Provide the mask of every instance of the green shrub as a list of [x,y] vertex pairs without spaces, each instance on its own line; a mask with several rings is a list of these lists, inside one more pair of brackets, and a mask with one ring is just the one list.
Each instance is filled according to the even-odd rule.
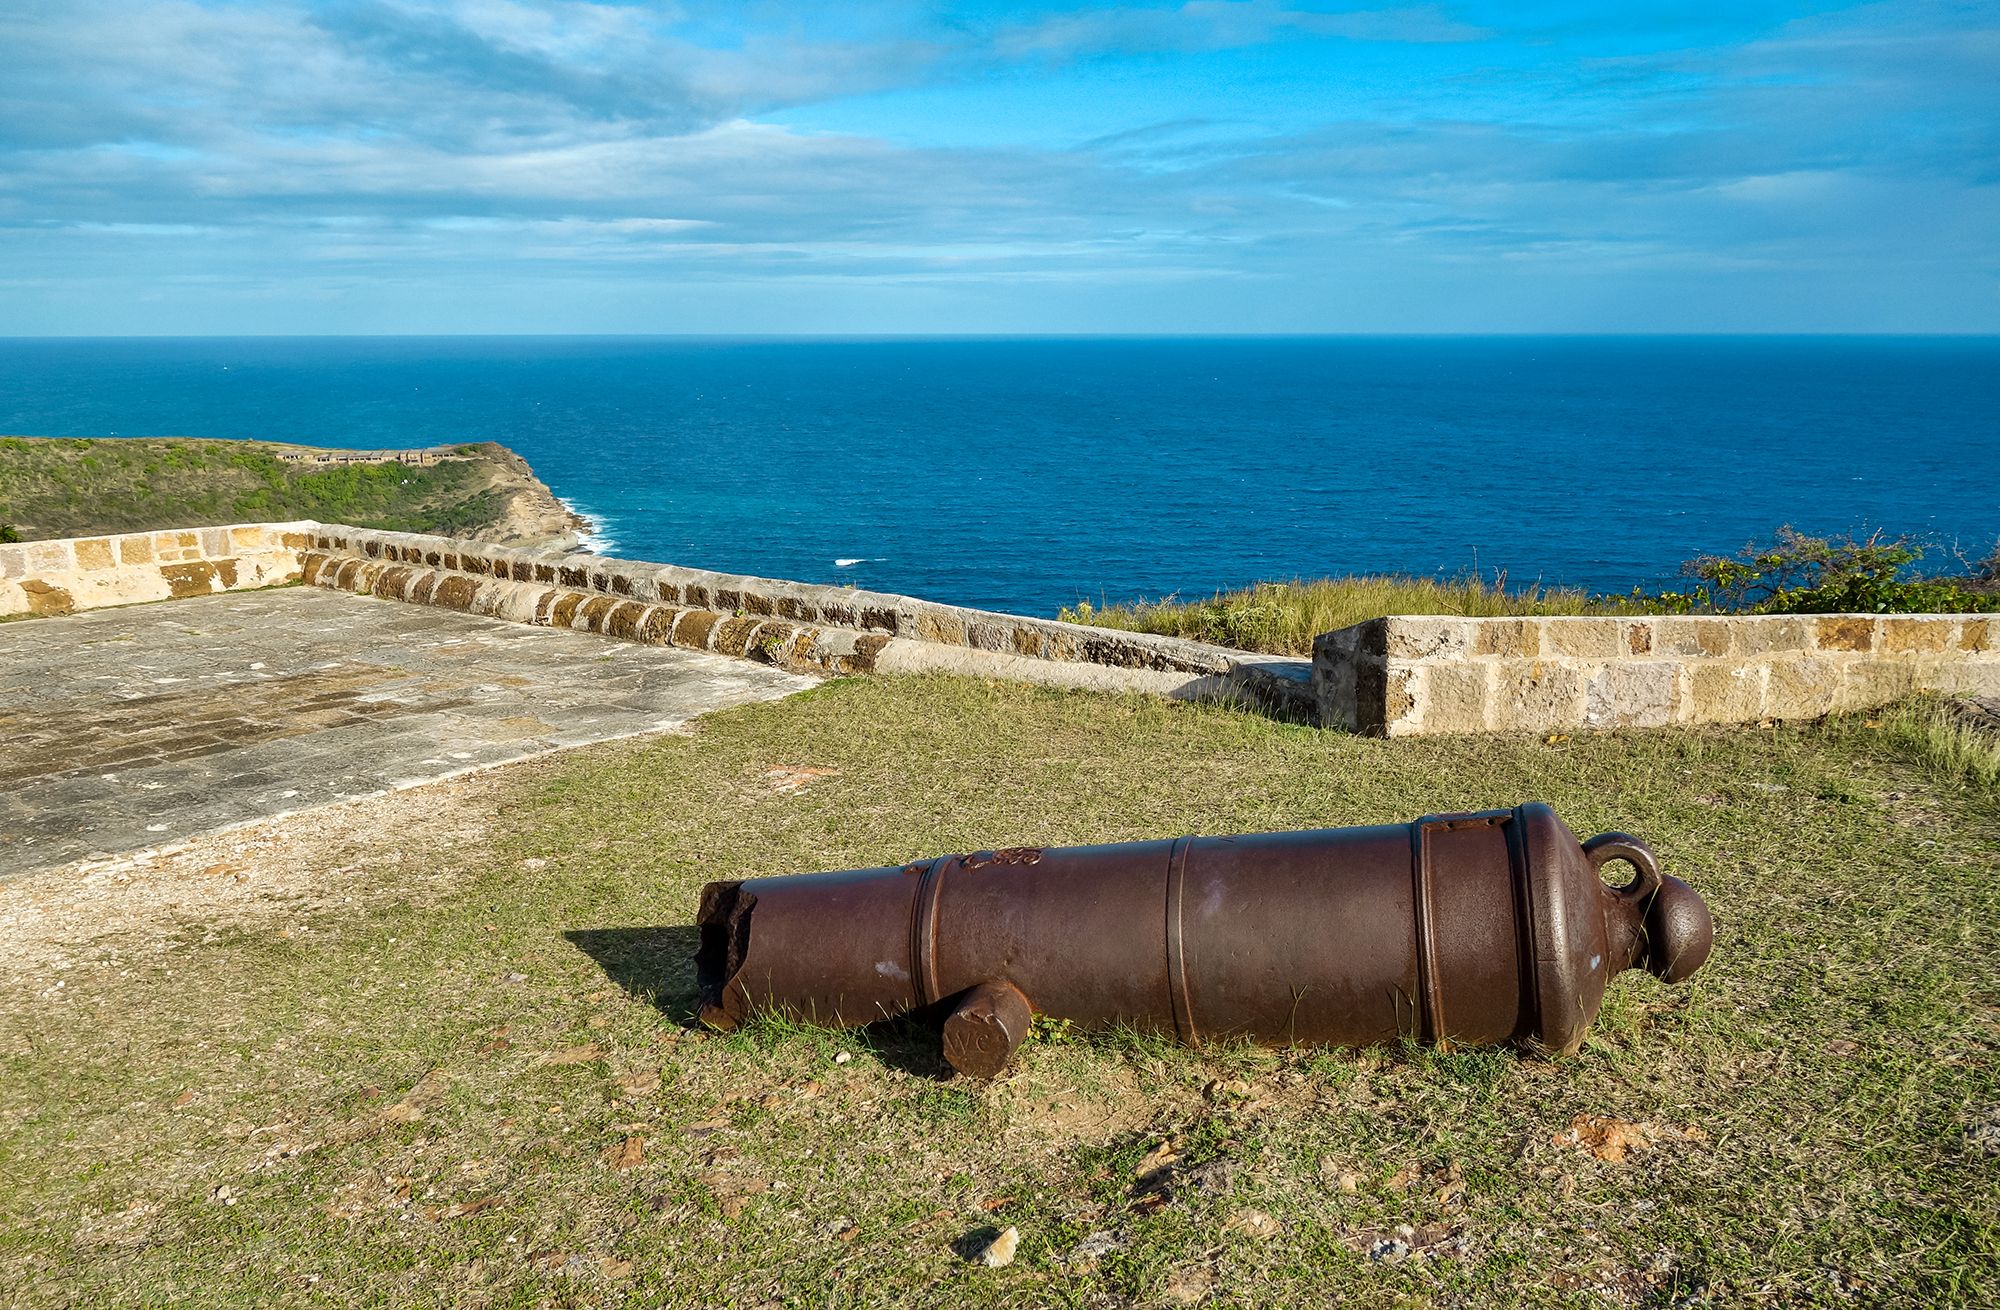
[[1693,580],[1686,588],[1648,596],[1636,590],[1622,602],[1629,610],[1651,612],[1818,613],[1843,612],[1898,613],[2000,611],[2000,595],[1971,588],[1961,579],[1907,575],[1906,570],[1924,557],[1924,549],[1910,539],[1875,533],[1864,539],[1811,537],[1786,525],[1779,528],[1772,543],[1747,545],[1736,557],[1706,556],[1687,562],[1681,571]]

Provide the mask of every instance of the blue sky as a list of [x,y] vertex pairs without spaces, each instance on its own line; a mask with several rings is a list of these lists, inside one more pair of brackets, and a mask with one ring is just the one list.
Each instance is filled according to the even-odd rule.
[[582,3],[551,0],[0,0],[0,333],[687,332],[703,333],[2000,331],[2000,3],[1537,2],[1338,5],[1294,0],[1191,0],[1170,4]]

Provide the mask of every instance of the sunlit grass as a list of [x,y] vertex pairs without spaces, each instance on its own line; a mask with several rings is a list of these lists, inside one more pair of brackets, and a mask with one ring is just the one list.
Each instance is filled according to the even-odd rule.
[[1368,575],[1261,583],[1246,589],[1218,593],[1206,600],[1182,601],[1176,597],[1123,605],[1094,605],[1085,600],[1062,611],[1061,618],[1077,623],[1188,638],[1242,649],[1279,654],[1309,654],[1315,636],[1374,618],[1395,615],[1534,616],[1615,612],[1610,602],[1596,601],[1583,591],[1534,585],[1510,591],[1501,577],[1490,584],[1476,575],[1447,580],[1387,575]]
[[[271,900],[262,915],[218,932],[193,878],[178,908],[147,928],[76,940],[65,963],[0,993],[0,1287],[9,1306],[480,1305],[1369,1306],[1990,1305],[2000,1298],[2000,1165],[1975,1132],[2000,1112],[2000,802],[1910,754],[1897,715],[1775,728],[1368,740],[1205,707],[929,677],[848,682],[703,719],[694,733],[597,747],[489,777],[446,837],[417,822],[311,856],[333,896]],[[1711,963],[1682,987],[1621,976],[1581,1053],[1553,1062],[1501,1051],[1181,1049],[1157,1038],[1040,1024],[1011,1075],[991,1085],[942,1078],[935,1030],[914,1024],[843,1033],[767,1020],[730,1035],[690,1032],[692,915],[706,880],[890,864],[956,850],[1381,822],[1544,799],[1581,833],[1624,828],[1647,838],[1712,904],[1719,930]],[[970,1234],[1018,1227],[1020,1255],[999,1270],[963,1258]],[[1613,1162],[1579,1144],[1577,1124],[1625,1123],[1641,1144]],[[778,766],[828,770],[796,793],[770,786]],[[1402,1229],[1425,1253],[1391,1260],[1370,1256]]]

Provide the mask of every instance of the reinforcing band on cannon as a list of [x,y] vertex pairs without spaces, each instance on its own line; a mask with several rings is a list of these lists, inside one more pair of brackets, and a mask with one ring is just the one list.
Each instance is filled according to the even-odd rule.
[[[1367,1045],[1404,1038],[1450,1046],[1509,1044],[1550,1053],[1573,1053],[1599,1009],[1608,979],[1635,966],[1674,984],[1706,960],[1714,933],[1708,907],[1686,883],[1664,874],[1644,841],[1615,831],[1580,842],[1545,804],[1511,809],[1425,817],[1409,824],[1067,848],[1011,848],[940,857],[896,867],[710,883],[702,892],[696,966],[703,1022],[725,1030],[762,1011],[842,1028],[906,1015],[942,1021],[946,1059],[961,1072],[989,1078],[1005,1067],[1037,1012],[1089,1029],[1121,1026],[1169,1034],[1188,1044],[1242,1037],[1265,1044]],[[1615,886],[1600,872],[1616,861],[1633,873]]]

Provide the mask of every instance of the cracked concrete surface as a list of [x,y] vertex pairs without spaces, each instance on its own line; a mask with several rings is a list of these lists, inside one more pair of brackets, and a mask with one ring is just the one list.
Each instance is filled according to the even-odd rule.
[[307,588],[204,597],[0,625],[0,878],[91,856],[158,847],[234,824],[409,786],[554,750],[675,727],[708,710],[779,697],[811,685],[811,680],[748,661]]

